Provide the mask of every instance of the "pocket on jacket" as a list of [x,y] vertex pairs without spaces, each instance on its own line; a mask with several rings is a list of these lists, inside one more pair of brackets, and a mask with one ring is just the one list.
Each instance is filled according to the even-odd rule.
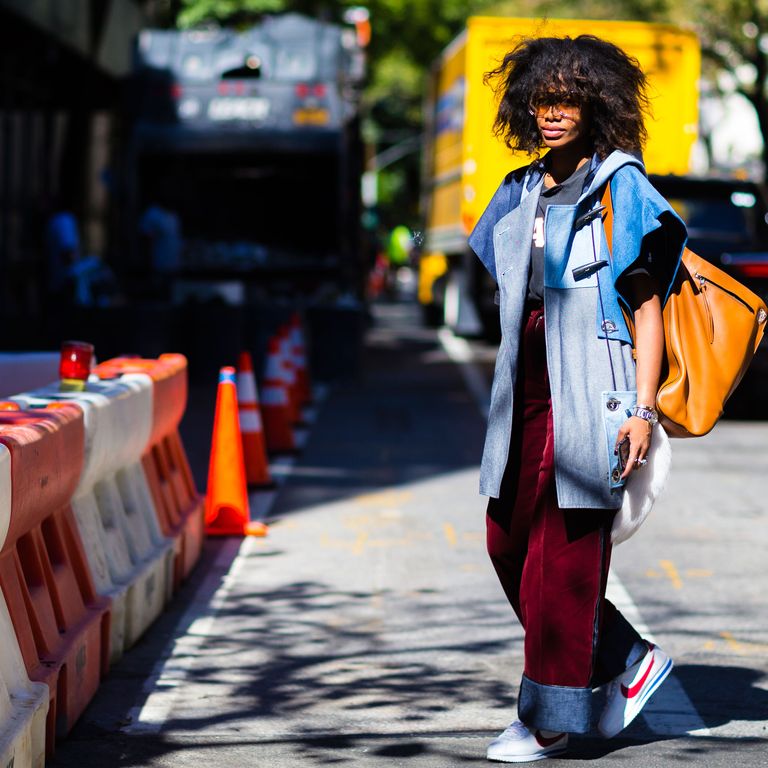
[[619,458],[614,452],[619,430],[629,416],[628,412],[636,405],[636,391],[613,391],[601,392],[601,410],[605,436],[605,444],[608,460],[608,483],[612,491],[623,487],[626,480],[620,478]]

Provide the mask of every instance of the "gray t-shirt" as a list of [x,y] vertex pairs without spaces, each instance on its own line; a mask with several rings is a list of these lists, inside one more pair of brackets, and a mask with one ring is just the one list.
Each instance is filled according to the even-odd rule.
[[585,180],[590,168],[590,162],[586,162],[563,182],[548,189],[543,187],[539,198],[537,212],[534,226],[531,253],[531,265],[528,284],[527,299],[534,301],[543,301],[545,229],[544,224],[547,207],[552,204],[563,205],[574,205],[581,196]]

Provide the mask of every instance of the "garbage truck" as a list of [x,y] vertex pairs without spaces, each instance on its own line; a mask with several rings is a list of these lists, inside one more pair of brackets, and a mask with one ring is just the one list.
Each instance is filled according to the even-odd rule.
[[422,209],[425,222],[425,240],[419,267],[419,300],[430,323],[443,323],[462,335],[498,334],[498,309],[494,303],[495,285],[467,245],[468,236],[505,174],[531,161],[526,155],[512,152],[491,133],[497,104],[492,89],[483,83],[484,73],[497,67],[506,52],[523,36],[573,36],[590,33],[615,43],[638,60],[648,78],[652,114],[647,121],[648,139],[643,159],[650,174],[687,174],[698,130],[698,86],[701,64],[700,44],[694,33],[669,25],[638,22],[581,20],[552,20],[494,17],[470,17],[463,32],[447,47],[433,67],[429,80],[425,126],[422,198]]
[[[358,237],[362,147],[359,135],[359,99],[364,73],[364,52],[353,29],[296,14],[267,16],[253,27],[241,31],[216,27],[186,30],[145,29],[137,39],[129,109],[132,119],[126,195],[132,226],[131,271],[135,285],[144,285],[164,269],[173,303],[214,298],[236,304],[276,298],[311,301],[321,296],[326,300],[361,296],[365,270]],[[152,245],[170,234],[179,240],[168,264],[152,264]]]

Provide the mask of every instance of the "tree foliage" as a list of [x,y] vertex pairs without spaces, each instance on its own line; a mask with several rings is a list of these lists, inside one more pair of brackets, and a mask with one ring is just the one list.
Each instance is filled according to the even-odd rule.
[[764,0],[688,0],[689,16],[697,20],[695,25],[700,37],[705,61],[709,66],[710,79],[723,90],[732,90],[745,96],[755,109],[763,139],[763,156],[764,174],[768,177],[768,41],[768,2]]

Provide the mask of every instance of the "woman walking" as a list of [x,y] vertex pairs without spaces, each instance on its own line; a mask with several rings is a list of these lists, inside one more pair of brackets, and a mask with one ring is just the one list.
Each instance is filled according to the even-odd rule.
[[[518,718],[488,746],[488,759],[507,762],[533,761],[566,751],[569,733],[586,733],[592,726],[592,689],[608,684],[607,702],[597,729],[608,738],[628,725],[669,673],[673,663],[662,650],[645,641],[604,596],[611,552],[611,527],[628,475],[642,470],[651,442],[664,342],[661,309],[678,266],[686,235],[684,225],[646,178],[640,155],[644,140],[645,78],[637,63],[616,46],[593,37],[523,39],[488,76],[501,96],[494,129],[512,149],[529,152],[537,158],[529,165],[507,175],[471,235],[470,245],[499,284],[502,338],[497,359],[487,437],[481,466],[481,493],[490,497],[487,512],[487,549],[506,595],[525,632],[525,666],[518,699]],[[608,250],[601,218],[601,200],[608,184],[614,206],[612,253]],[[634,339],[630,334],[625,314],[633,319]]]

